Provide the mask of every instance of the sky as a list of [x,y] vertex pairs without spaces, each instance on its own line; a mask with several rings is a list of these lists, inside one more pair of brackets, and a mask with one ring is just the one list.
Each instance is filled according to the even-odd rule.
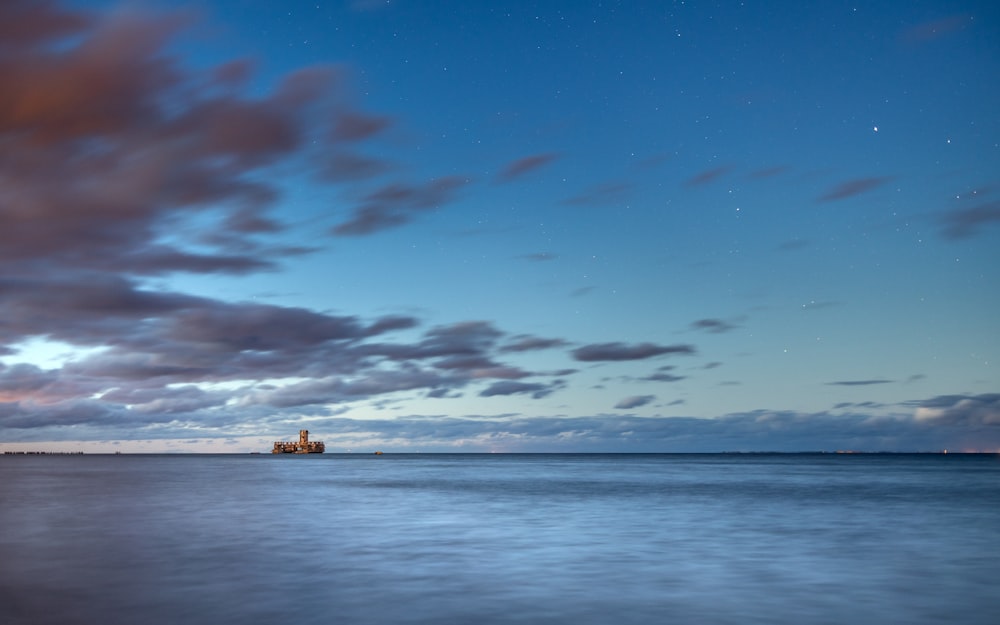
[[992,2],[790,2],[294,0],[215,0],[190,3],[6,0],[0,14],[0,451],[263,452],[305,428],[331,452],[605,452],[823,451],[1000,451],[1000,7]]

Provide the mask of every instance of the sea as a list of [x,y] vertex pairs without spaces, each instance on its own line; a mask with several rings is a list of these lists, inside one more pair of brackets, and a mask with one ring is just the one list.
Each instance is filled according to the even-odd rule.
[[0,455],[0,622],[6,625],[73,624],[535,624],[984,624],[1000,624],[1000,456],[952,454],[382,454],[305,455]]

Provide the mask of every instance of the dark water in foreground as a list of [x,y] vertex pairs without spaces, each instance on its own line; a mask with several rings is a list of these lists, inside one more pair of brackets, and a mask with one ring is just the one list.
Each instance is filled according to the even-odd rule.
[[398,455],[248,456],[0,456],[0,624],[416,623],[526,624],[989,623],[1000,623],[1000,458],[994,456],[676,455]]

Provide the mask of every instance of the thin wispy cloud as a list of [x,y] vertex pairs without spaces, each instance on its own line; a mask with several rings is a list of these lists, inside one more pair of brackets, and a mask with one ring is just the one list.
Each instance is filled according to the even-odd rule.
[[959,32],[975,23],[972,15],[961,13],[919,23],[904,29],[900,35],[900,40],[904,43],[912,45],[920,45],[944,38]]
[[575,360],[586,362],[615,361],[640,360],[658,356],[675,354],[690,355],[695,353],[695,348],[690,345],[659,345],[651,343],[628,344],[617,342],[586,345],[576,349],[571,352]]
[[867,379],[863,380],[852,380],[828,382],[827,385],[844,386],[865,386],[887,384],[894,383],[894,380],[880,379]]
[[507,164],[497,176],[498,181],[503,182],[508,182],[541,168],[558,158],[558,154],[554,153],[542,153],[517,159]]
[[528,335],[511,336],[511,340],[499,348],[499,352],[523,352],[555,348],[567,345],[565,340],[557,338],[547,338]]
[[720,166],[699,172],[685,181],[685,185],[690,187],[706,185],[715,182],[722,177],[731,171],[732,166]]
[[691,324],[692,329],[717,334],[726,333],[739,327],[721,319],[707,318],[694,321]]
[[642,381],[659,382],[676,382],[685,379],[685,376],[680,376],[660,371],[641,378]]
[[889,176],[873,176],[848,180],[836,185],[818,198],[819,202],[828,202],[842,200],[869,192],[883,185],[893,178]]
[[607,182],[590,188],[565,200],[564,204],[575,206],[584,206],[601,207],[614,206],[625,202],[632,187],[632,183],[622,182]]
[[1000,201],[991,201],[969,208],[954,210],[944,214],[940,219],[943,236],[950,239],[964,239],[976,236],[985,231],[990,226],[997,226],[1000,221]]
[[559,257],[557,255],[547,252],[536,252],[538,253],[525,254],[518,257],[530,261],[542,262],[554,260]]
[[655,396],[651,395],[644,395],[640,396],[633,396],[627,397],[619,401],[615,404],[614,408],[623,410],[632,409],[647,405],[655,400]]
[[456,176],[450,176],[432,180],[423,184],[391,183],[367,195],[347,220],[331,228],[332,234],[339,236],[350,236],[369,235],[409,223],[420,214],[438,209],[454,200],[459,189],[469,183],[467,178]]

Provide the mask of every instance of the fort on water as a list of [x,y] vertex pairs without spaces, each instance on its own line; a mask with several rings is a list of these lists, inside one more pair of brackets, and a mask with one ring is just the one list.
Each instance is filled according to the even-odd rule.
[[300,454],[325,453],[325,444],[320,441],[309,441],[309,434],[308,430],[300,430],[298,441],[288,442],[276,441],[273,445],[272,454]]

